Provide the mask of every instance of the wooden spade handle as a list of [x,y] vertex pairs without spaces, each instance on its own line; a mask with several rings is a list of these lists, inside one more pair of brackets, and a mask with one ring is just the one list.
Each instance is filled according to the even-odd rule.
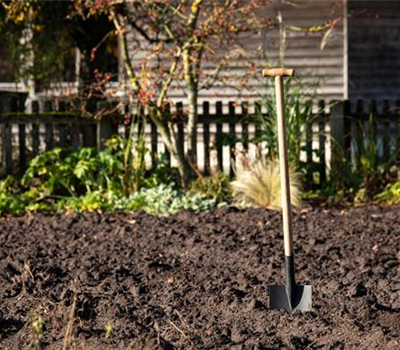
[[285,256],[289,258],[293,259],[293,237],[292,218],[291,197],[290,190],[289,169],[287,147],[285,111],[283,76],[294,76],[294,69],[276,68],[277,69],[264,70],[263,72],[263,76],[270,77],[274,77],[275,81],[276,95],[276,107],[278,123],[278,135],[279,157],[280,166],[281,188],[282,211],[283,219],[284,246],[285,250]]
[[271,69],[266,69],[262,71],[262,75],[265,77],[274,77],[279,76],[283,77],[288,76],[294,76],[294,69],[282,68],[275,68]]
[[285,118],[284,99],[283,76],[277,76],[275,77],[278,125],[278,133],[279,155],[280,164],[281,186],[282,209],[285,253],[286,256],[293,256],[293,239],[291,199],[290,188],[288,159],[287,148],[286,125]]

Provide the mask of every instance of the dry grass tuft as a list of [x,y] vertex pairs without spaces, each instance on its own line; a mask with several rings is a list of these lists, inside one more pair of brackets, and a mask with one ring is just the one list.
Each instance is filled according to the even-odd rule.
[[[242,162],[242,168],[236,171],[236,180],[231,183],[234,190],[247,201],[252,203],[254,205],[274,209],[281,209],[281,203],[280,175],[279,164],[276,162],[267,162],[261,159],[256,160],[252,162],[247,159]],[[293,206],[299,206],[301,203],[301,196],[299,175],[298,175],[291,166],[289,174],[290,180],[291,202]]]

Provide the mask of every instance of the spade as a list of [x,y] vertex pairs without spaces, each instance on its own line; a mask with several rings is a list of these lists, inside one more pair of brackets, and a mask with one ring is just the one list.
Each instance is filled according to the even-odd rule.
[[312,287],[309,285],[296,285],[295,277],[293,245],[292,215],[290,191],[290,186],[288,161],[284,99],[284,91],[283,78],[287,76],[294,76],[294,69],[276,68],[274,69],[267,69],[263,71],[263,77],[275,77],[276,101],[276,106],[278,122],[278,134],[279,154],[281,185],[282,211],[283,219],[284,247],[285,259],[286,285],[274,285],[270,286],[270,309],[284,309],[290,313],[299,310],[303,312],[311,309],[312,301]]

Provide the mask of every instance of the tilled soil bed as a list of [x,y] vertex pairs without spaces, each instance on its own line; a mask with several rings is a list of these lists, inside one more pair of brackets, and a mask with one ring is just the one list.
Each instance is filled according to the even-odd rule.
[[[342,210],[304,209],[295,213],[294,221],[297,276],[298,283],[313,285],[313,311],[302,314],[268,309],[268,285],[284,282],[283,269],[281,221],[279,212],[257,209],[241,211],[234,208],[225,208],[212,213],[183,213],[167,218],[157,218],[141,213],[129,215],[115,214],[27,214],[21,217],[0,218],[0,349],[22,349],[27,346],[34,346],[48,349],[400,349],[400,208],[370,206]],[[36,336],[31,322],[40,315],[44,323],[43,335]]]

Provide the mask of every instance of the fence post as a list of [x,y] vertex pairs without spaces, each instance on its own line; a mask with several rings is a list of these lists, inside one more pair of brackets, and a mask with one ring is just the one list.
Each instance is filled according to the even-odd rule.
[[[3,141],[1,144],[0,160],[0,164],[5,164],[5,147],[4,143],[5,133],[5,125],[2,121],[2,119],[4,112],[4,96],[0,91],[0,136]],[[4,169],[4,173],[2,172],[0,173],[0,177],[2,177],[6,174],[6,170]],[[0,170],[3,170],[2,168],[4,167],[0,166]]]
[[[184,154],[185,150],[184,151],[185,145],[184,125],[183,106],[182,102],[178,102],[176,105],[177,124],[178,130],[178,135],[177,133],[178,139],[178,147],[180,153],[181,151],[181,154]],[[198,164],[193,164],[191,165],[195,166]],[[193,159],[189,160],[192,161],[192,160]]]
[[[26,145],[26,124],[22,123],[18,125],[18,129],[19,153],[19,173],[22,174],[25,172],[27,166]],[[20,96],[19,100],[18,101],[17,111],[23,113],[25,110],[25,99],[27,98],[27,94],[24,96]]]
[[391,114],[390,109],[390,105],[388,100],[384,100],[383,102],[382,115],[383,119],[382,126],[382,137],[383,145],[381,159],[385,157],[389,154],[390,154],[390,122],[388,118]]
[[350,148],[349,140],[349,127],[348,122],[346,119],[349,112],[349,100],[335,102],[331,110],[330,115],[331,154],[331,166],[332,176],[336,177],[341,175],[343,163],[348,157],[348,152]]
[[[45,137],[46,151],[48,151],[52,149],[54,145],[54,128],[53,124],[49,123],[45,123]],[[52,112],[54,111],[52,101],[48,100],[44,102],[44,112]]]
[[325,100],[318,100],[318,112],[320,120],[318,123],[319,142],[319,178],[321,187],[325,185],[326,181],[326,163],[325,144],[326,140],[325,131],[326,116],[325,115]]
[[[96,140],[97,148],[100,150],[104,148],[106,143],[113,135],[118,134],[118,127],[114,122],[113,124],[113,119],[111,114],[105,114],[100,116],[97,121],[96,128]],[[95,100],[91,102],[95,105],[95,109],[99,111],[106,110],[111,107],[109,101],[99,100]]]
[[229,102],[229,133],[231,138],[230,151],[230,157],[229,164],[230,162],[230,167],[229,174],[231,178],[232,176],[233,178],[236,167],[236,136],[235,127],[236,123],[235,106],[234,102]]
[[[67,132],[67,128],[65,124],[59,124],[58,127],[59,140],[58,145],[61,147],[65,147],[67,144],[67,136],[68,138]],[[67,110],[67,106],[66,101],[60,101],[59,105],[58,106],[58,110],[61,112],[66,112]]]
[[[205,175],[209,175],[211,171],[210,168],[211,168],[210,163],[210,126],[208,122],[204,123],[203,124],[203,133],[204,155],[204,173]],[[209,102],[204,101],[206,102],[203,102],[203,117],[209,117]]]
[[[33,123],[32,124],[32,157],[36,157],[39,153],[40,141],[39,128],[39,124],[35,122]],[[39,102],[36,100],[32,102],[32,113],[34,114],[38,114],[39,112]]]
[[[12,133],[11,124],[8,118],[5,122],[3,132],[4,130],[3,141],[3,146],[5,166],[5,174],[8,175],[12,174],[13,170],[12,157]],[[0,113],[3,117],[7,113],[11,111],[11,102],[8,94],[5,92],[0,94]]]
[[[306,178],[308,183],[312,188],[313,184],[314,171],[313,162],[313,122],[311,121],[307,121],[305,127],[305,142],[306,160],[307,164],[306,171]],[[312,101],[308,101],[307,103],[306,101],[306,108],[311,110],[311,114],[313,106]]]
[[97,146],[98,149],[103,149],[105,146],[106,141],[110,139],[113,135],[117,133],[117,130],[115,125],[113,124],[112,119],[110,116],[103,116],[98,119],[97,124],[96,132]]
[[[217,155],[217,167],[218,171],[223,172],[223,143],[222,145],[223,132],[222,123],[218,122],[217,121],[216,128],[216,135],[215,139]],[[216,102],[216,118],[218,119],[223,117],[223,106],[221,101],[217,101],[219,102]]]
[[247,155],[247,153],[249,148],[249,133],[248,128],[249,106],[248,102],[243,102],[242,105],[242,137],[242,143],[243,149]]

